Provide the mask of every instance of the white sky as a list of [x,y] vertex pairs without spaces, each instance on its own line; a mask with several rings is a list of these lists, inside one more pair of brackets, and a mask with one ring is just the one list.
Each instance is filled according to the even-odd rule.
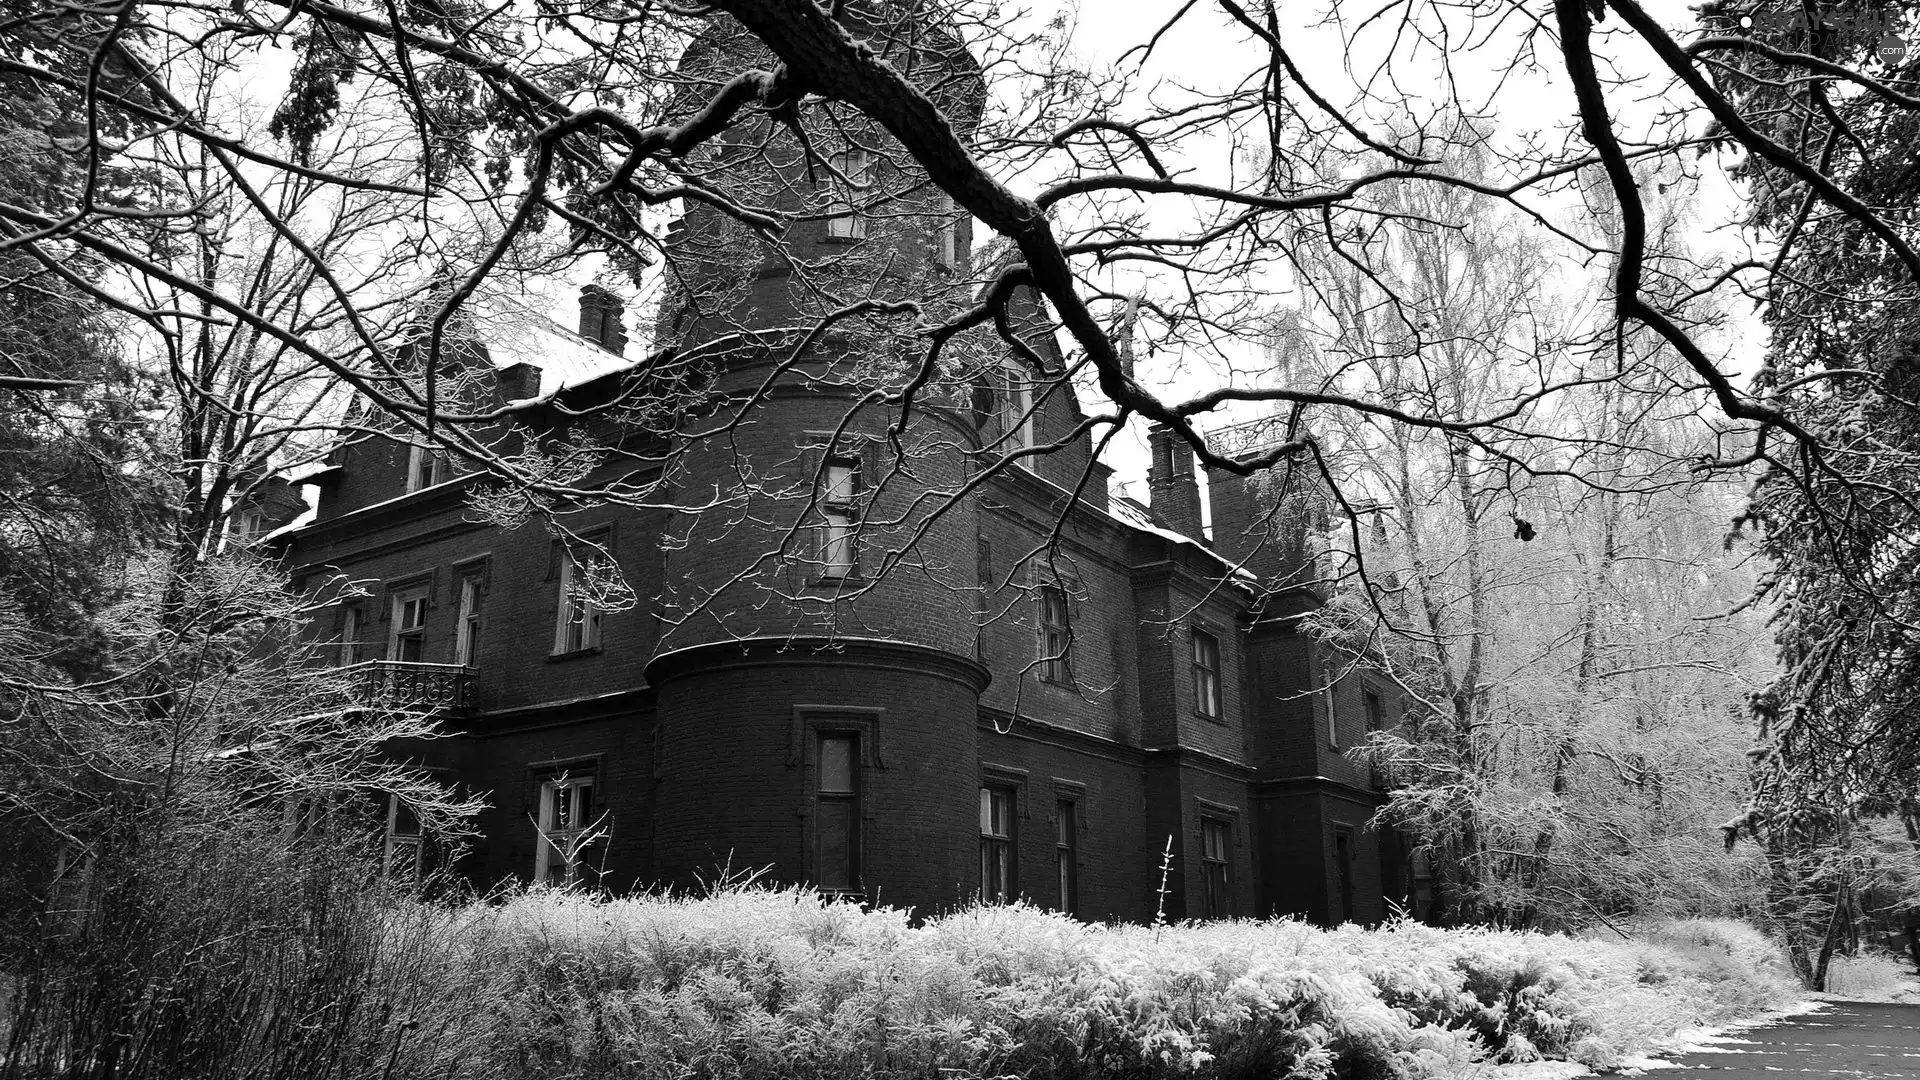
[[[1355,35],[1356,48],[1350,53],[1340,29],[1326,23],[1330,12],[1351,26],[1387,5],[1380,2],[1279,4],[1283,40],[1306,81],[1328,100],[1342,107],[1361,99],[1360,89],[1372,80],[1376,95],[1435,103],[1449,81],[1466,111],[1494,117],[1502,137],[1512,145],[1533,137],[1556,147],[1577,116],[1571,88],[1535,19],[1551,23],[1551,4],[1530,0],[1523,11],[1484,6],[1504,13],[1503,19],[1479,18],[1476,36],[1463,33],[1471,21],[1458,9],[1447,20],[1462,44],[1449,51],[1444,69],[1431,47],[1397,53],[1390,71],[1383,73],[1381,60],[1394,45],[1394,27],[1376,23]],[[1222,85],[1255,69],[1262,61],[1246,41],[1246,32],[1205,0],[1201,0],[1158,44],[1142,81],[1164,80],[1199,88]],[[1593,46],[1604,76],[1610,70],[1631,83],[1610,93],[1618,130],[1628,137],[1685,98],[1669,94],[1669,79],[1651,77],[1657,60],[1613,19],[1597,28]],[[1181,7],[1181,0],[1093,0],[1077,7],[1074,38],[1080,57],[1093,67],[1111,64],[1165,23]],[[1701,222],[1736,221],[1744,197],[1727,179],[1721,163],[1710,157],[1697,163],[1703,179],[1696,200]],[[1743,376],[1755,370],[1766,337],[1753,313],[1742,305],[1722,342],[1729,370]],[[1117,438],[1108,456],[1132,494],[1144,500],[1145,447],[1143,427]],[[1692,243],[1701,258],[1747,258],[1749,240],[1737,230],[1697,231]],[[1682,41],[1696,22],[1688,0],[1646,0],[1646,8]],[[1141,376],[1178,396],[1200,390],[1206,374],[1176,370],[1164,362],[1159,373],[1144,367]],[[1540,63],[1510,64],[1531,33],[1540,33]],[[1201,172],[1224,174],[1228,164],[1223,146],[1218,160],[1185,162]],[[1603,266],[1579,269],[1569,265],[1570,276],[1580,280],[1606,273]],[[1558,220],[1572,214],[1574,207],[1535,202]],[[1381,130],[1385,110],[1373,107],[1369,130]],[[1703,128],[1705,115],[1691,119],[1690,130]]]

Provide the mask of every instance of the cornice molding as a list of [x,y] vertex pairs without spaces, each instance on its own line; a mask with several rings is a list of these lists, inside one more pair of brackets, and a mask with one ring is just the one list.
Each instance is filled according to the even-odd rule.
[[1387,801],[1386,793],[1326,776],[1316,774],[1260,779],[1253,782],[1254,797],[1309,793],[1342,795],[1362,803],[1378,805]]
[[885,639],[785,636],[734,640],[690,646],[661,653],[644,667],[648,685],[659,688],[686,676],[738,669],[785,665],[879,669],[931,675],[963,684],[977,694],[988,686],[992,677],[990,670],[973,659],[928,646]]
[[543,728],[563,726],[609,718],[623,714],[650,713],[654,707],[654,690],[650,687],[624,689],[596,695],[539,702],[503,709],[482,711],[451,725],[459,734],[480,738]]

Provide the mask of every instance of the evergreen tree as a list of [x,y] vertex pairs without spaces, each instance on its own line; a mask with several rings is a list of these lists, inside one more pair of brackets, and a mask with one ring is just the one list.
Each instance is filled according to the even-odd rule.
[[1791,411],[1813,440],[1763,442],[1756,457],[1766,468],[1741,523],[1756,526],[1772,568],[1760,590],[1775,608],[1782,676],[1753,702],[1761,743],[1751,752],[1754,803],[1727,827],[1730,846],[1744,835],[1758,842],[1770,862],[1770,906],[1809,985],[1822,986],[1829,957],[1877,921],[1917,933],[1914,843],[1920,840],[1920,511],[1920,288],[1882,226],[1910,245],[1920,240],[1920,117],[1900,95],[1840,92],[1827,82],[1782,79],[1789,69],[1769,48],[1871,72],[1887,86],[1914,86],[1920,56],[1879,51],[1914,23],[1920,6],[1897,3],[1806,15],[1784,10],[1762,18],[1714,5],[1702,13],[1708,30],[1749,32],[1760,46],[1720,72],[1720,83],[1746,116],[1769,116],[1776,138],[1823,161],[1823,173],[1873,209],[1871,218],[1818,207],[1805,179],[1752,160],[1743,171],[1755,199],[1754,223],[1778,236],[1780,269],[1764,299],[1772,341],[1754,390]]

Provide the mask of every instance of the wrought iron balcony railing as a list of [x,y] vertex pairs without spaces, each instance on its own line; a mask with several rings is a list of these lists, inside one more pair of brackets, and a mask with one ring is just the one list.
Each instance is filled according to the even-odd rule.
[[474,669],[463,665],[389,660],[374,660],[355,665],[353,669],[364,681],[364,694],[369,703],[392,708],[414,709],[442,713],[466,713],[476,708],[476,679]]

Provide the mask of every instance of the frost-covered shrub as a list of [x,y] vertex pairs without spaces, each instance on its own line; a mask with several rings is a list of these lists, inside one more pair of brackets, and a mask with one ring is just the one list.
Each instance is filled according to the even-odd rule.
[[1830,959],[1827,977],[1827,990],[1835,994],[1862,997],[1878,997],[1891,994],[1904,986],[1911,973],[1910,964],[1894,954],[1877,950],[1862,952],[1853,956],[1835,955]]
[[473,1024],[503,1071],[518,1076],[769,1080],[1026,1077],[1036,1080],[1212,1080],[1278,1076],[1351,1080],[1401,1080],[1448,1075],[1475,1061],[1558,1057],[1606,1067],[1687,1023],[1777,1004],[1790,989],[1765,939],[1735,924],[1693,923],[1654,928],[1630,941],[1397,924],[1322,930],[1291,920],[1163,926],[1091,926],[1022,905],[968,908],[915,926],[899,910],[865,910],[804,891],[738,890],[699,900],[655,897],[607,901],[536,890],[466,914],[459,924],[465,978],[488,986],[463,998],[497,1003]]

